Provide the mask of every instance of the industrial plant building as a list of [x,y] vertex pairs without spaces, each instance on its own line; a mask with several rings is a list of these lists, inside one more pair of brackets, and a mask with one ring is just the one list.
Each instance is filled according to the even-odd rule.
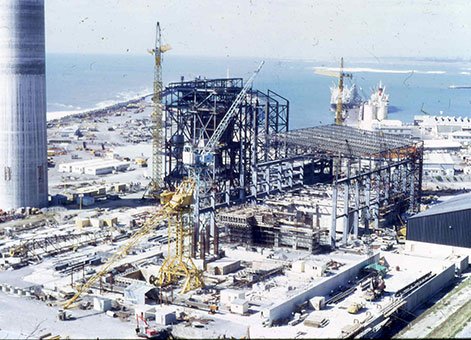
[[409,218],[407,226],[407,240],[421,242],[452,246],[456,247],[471,248],[471,194],[463,194],[452,198],[444,202],[433,206],[427,210],[417,214]]
[[[162,87],[161,54],[169,49],[161,44],[158,22],[155,49],[154,94],[137,100],[48,121],[50,149],[46,148],[44,40],[44,0],[6,0],[0,4],[0,16],[12,30],[0,29],[0,81],[5,87],[0,99],[0,148],[7,156],[0,158],[0,208],[4,210],[30,206],[0,215],[6,227],[0,229],[0,270],[6,273],[0,281],[1,300],[16,306],[0,308],[0,337],[4,337],[2,318],[20,310],[22,317],[34,320],[27,313],[41,314],[38,299],[47,303],[42,330],[51,332],[38,338],[57,338],[52,330],[76,337],[158,338],[170,330],[175,338],[354,338],[377,338],[405,315],[412,315],[423,303],[453,282],[455,276],[468,268],[469,256],[417,257],[389,227],[400,224],[402,216],[408,214],[407,242],[428,243],[471,248],[471,194],[460,196],[421,213],[422,173],[454,169],[423,167],[424,143],[402,135],[361,129],[338,123],[290,130],[290,100],[271,90],[261,91],[251,86],[263,62],[248,81],[241,78],[179,80]],[[151,151],[152,176],[148,175],[146,151]],[[37,210],[48,203],[48,167],[52,207]],[[385,112],[372,112],[368,114],[385,118]]]
[[[218,254],[219,228],[225,229],[229,240],[252,244],[280,245],[284,244],[311,250],[318,249],[319,229],[328,230],[325,242],[332,247],[347,244],[351,237],[356,238],[360,232],[378,228],[385,222],[389,222],[403,212],[418,212],[421,192],[423,145],[411,139],[339,125],[328,125],[289,131],[289,100],[269,89],[266,93],[251,88],[239,105],[238,112],[227,128],[214,152],[215,167],[209,167],[200,175],[199,186],[198,216],[195,221],[193,257],[198,254],[203,260],[208,254]],[[166,118],[164,135],[166,148],[163,157],[165,181],[172,188],[188,175],[187,164],[193,149],[203,146],[213,133],[244,86],[242,78],[224,79],[199,79],[170,83],[162,94]],[[324,191],[329,192],[328,212],[323,214],[323,223],[313,227],[312,221],[306,225],[306,217],[288,217],[283,227],[261,221],[274,221],[280,218],[266,213],[250,212],[215,213],[219,209],[251,202],[263,203],[269,196],[315,184],[326,184]],[[222,216],[217,224],[216,214]],[[279,213],[286,216],[287,211]]]

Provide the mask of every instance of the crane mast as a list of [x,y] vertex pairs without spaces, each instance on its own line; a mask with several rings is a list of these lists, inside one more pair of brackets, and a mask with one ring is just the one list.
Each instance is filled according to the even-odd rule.
[[162,114],[161,93],[163,88],[162,79],[162,55],[164,51],[161,42],[161,31],[159,22],[156,23],[156,32],[155,47],[153,51],[155,61],[154,66],[153,99],[153,111],[151,116],[152,126],[152,176],[150,192],[155,195],[163,188],[163,160],[162,154],[164,146],[163,143],[163,129]]
[[343,56],[341,59],[339,73],[328,70],[316,70],[315,73],[326,76],[338,78],[338,85],[337,100],[335,114],[335,125],[342,125],[345,119],[343,115],[343,100],[344,82],[344,78],[352,78],[352,74],[348,73],[345,73],[343,69],[344,65],[343,60]]
[[343,101],[342,103],[343,97],[344,81],[344,77],[352,77],[352,75],[348,74],[343,71],[343,58],[342,56],[341,61],[339,74],[338,93],[337,104],[336,109],[335,124],[338,125],[342,125],[344,121],[343,112]]

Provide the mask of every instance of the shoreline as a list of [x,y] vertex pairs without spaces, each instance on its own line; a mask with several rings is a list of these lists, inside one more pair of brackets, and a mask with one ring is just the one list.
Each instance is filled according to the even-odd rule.
[[92,115],[100,115],[109,113],[111,111],[115,111],[125,107],[131,104],[136,104],[140,102],[153,95],[153,93],[152,93],[136,97],[128,100],[105,106],[101,108],[97,108],[85,110],[69,111],[54,111],[46,113],[47,121],[48,125],[49,123],[53,124],[64,119],[71,118],[83,118]]

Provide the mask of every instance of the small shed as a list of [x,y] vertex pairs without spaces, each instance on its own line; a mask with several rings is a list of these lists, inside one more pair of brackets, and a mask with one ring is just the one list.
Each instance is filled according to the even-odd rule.
[[85,227],[90,226],[90,219],[88,218],[81,218],[77,217],[75,221],[75,224],[76,228],[81,229]]
[[249,305],[248,301],[244,299],[236,299],[234,300],[233,300],[230,306],[230,311],[233,313],[237,314],[244,315],[248,313]]
[[241,299],[245,299],[245,292],[231,289],[225,289],[221,291],[220,296],[220,300],[221,304],[226,305],[230,305],[234,300]]
[[207,270],[210,274],[215,275],[226,275],[230,273],[234,272],[240,269],[240,260],[236,260],[227,258],[223,258],[207,264]]
[[156,309],[155,316],[155,321],[157,324],[165,326],[173,324],[176,322],[176,313],[177,312],[168,310],[162,309]]
[[324,308],[325,302],[325,297],[321,296],[315,296],[309,300],[309,302],[311,306],[314,310],[320,310]]
[[157,303],[159,299],[158,291],[156,287],[151,285],[136,283],[134,283],[124,289],[124,299],[130,303],[139,304],[148,304]]
[[112,307],[112,302],[110,299],[106,298],[93,297],[95,298],[93,300],[94,310],[96,310],[101,312],[105,312],[111,309]]

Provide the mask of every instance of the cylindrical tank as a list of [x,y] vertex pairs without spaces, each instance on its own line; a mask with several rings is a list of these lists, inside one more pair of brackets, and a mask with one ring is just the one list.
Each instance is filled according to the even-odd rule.
[[388,112],[388,108],[385,104],[381,103],[379,103],[377,110],[377,120],[381,121],[387,119]]
[[26,206],[37,207],[46,206],[48,200],[46,110],[44,0],[0,0],[0,161],[0,208],[4,210]]
[[363,106],[363,117],[360,123],[360,127],[363,129],[370,130],[372,129],[372,123],[375,117],[374,106],[366,102]]

